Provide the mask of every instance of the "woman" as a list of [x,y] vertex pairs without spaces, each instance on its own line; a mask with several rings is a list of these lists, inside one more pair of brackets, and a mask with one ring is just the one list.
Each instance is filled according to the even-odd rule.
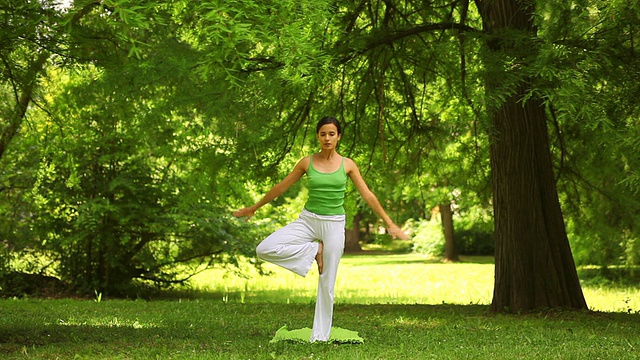
[[343,205],[346,187],[346,178],[350,178],[365,201],[385,223],[389,232],[393,238],[408,239],[407,235],[394,223],[384,210],[378,200],[365,183],[355,162],[339,154],[336,149],[342,134],[339,121],[332,117],[324,117],[317,123],[316,132],[321,148],[320,152],[301,159],[290,173],[282,181],[271,188],[261,200],[252,206],[238,210],[233,213],[236,217],[252,217],[257,209],[281,195],[304,175],[308,176],[309,197],[304,209],[297,220],[270,235],[258,245],[256,251],[259,258],[285,268],[301,276],[306,276],[314,260],[317,262],[319,277],[318,290],[311,341],[328,341],[331,332],[334,297],[334,289],[339,261],[344,251],[345,235],[345,213]]

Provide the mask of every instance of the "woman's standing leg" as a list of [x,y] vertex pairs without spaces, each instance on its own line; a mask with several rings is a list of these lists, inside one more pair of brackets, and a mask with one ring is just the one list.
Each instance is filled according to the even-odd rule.
[[310,341],[329,341],[332,322],[334,299],[334,291],[339,263],[344,251],[345,239],[344,227],[345,223],[344,219],[337,221],[332,221],[321,220],[321,230],[320,237],[323,242],[324,247],[323,254],[323,271],[319,278],[318,289],[313,328],[313,332]]

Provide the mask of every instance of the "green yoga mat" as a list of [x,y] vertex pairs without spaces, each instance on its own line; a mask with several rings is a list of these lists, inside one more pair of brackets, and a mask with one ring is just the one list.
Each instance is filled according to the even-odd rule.
[[[312,329],[306,327],[301,329],[292,330],[288,330],[287,326],[285,325],[278,330],[270,343],[274,343],[280,341],[288,341],[302,343],[309,343],[312,333]],[[332,327],[330,335],[329,343],[356,344],[360,344],[365,340],[359,336],[357,332],[336,327]]]

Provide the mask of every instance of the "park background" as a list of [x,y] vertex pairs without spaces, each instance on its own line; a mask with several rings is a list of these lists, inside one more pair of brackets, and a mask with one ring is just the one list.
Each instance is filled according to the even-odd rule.
[[[619,358],[631,357],[640,345],[630,334],[638,330],[640,143],[638,40],[640,7],[635,1],[459,0],[426,2],[407,0],[136,1],[124,0],[25,1],[1,0],[0,83],[4,95],[0,107],[0,286],[3,320],[0,352],[9,357],[203,357],[271,357],[420,358],[409,349],[422,348],[424,357],[559,357],[602,356],[609,350]],[[292,326],[307,326],[316,278],[299,279],[255,260],[254,247],[261,238],[295,218],[307,197],[303,180],[247,222],[233,218],[230,211],[253,203],[292,169],[298,159],[316,151],[315,122],[324,115],[335,115],[345,125],[339,152],[353,159],[388,212],[412,236],[409,242],[392,241],[352,186],[347,190],[347,253],[341,266],[336,293],[338,321],[374,340],[359,348],[268,346],[268,339],[286,318]],[[434,338],[455,339],[463,347],[435,346]],[[523,332],[512,339],[499,329]],[[215,322],[195,321],[200,315]]]

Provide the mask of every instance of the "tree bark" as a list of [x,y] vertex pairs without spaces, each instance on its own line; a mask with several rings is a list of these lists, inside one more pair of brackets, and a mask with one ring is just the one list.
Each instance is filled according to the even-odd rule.
[[362,251],[359,241],[360,222],[363,216],[359,211],[355,216],[353,222],[352,229],[345,229],[345,252],[358,252]]
[[[32,98],[32,95],[38,79],[44,68],[46,62],[49,58],[49,52],[43,51],[32,62],[29,67],[24,80],[20,87],[16,89],[16,103],[13,111],[10,115],[7,124],[0,130],[0,158],[1,160],[10,143],[19,131],[22,122],[26,115],[27,110]],[[18,84],[20,84],[20,79],[12,79]]]
[[450,202],[445,204],[440,204],[439,207],[445,240],[445,252],[444,261],[455,262],[459,261],[459,256],[456,245],[454,235],[454,229],[452,212]]
[[[549,308],[587,309],[567,236],[554,178],[543,99],[535,92],[531,95],[531,79],[525,74],[515,74],[521,76],[500,107],[491,113],[491,135],[490,155],[494,197],[495,235],[496,246],[495,285],[491,307],[492,311],[518,312]],[[535,46],[521,46],[505,33],[516,31],[528,38],[535,38],[536,30],[533,21],[534,2],[525,0],[477,0],[485,31],[490,39],[487,44],[491,54],[510,57],[521,66],[505,67],[505,75],[512,75],[526,64],[528,56],[535,55]],[[494,74],[487,82],[487,90],[489,94],[498,88],[501,78]]]

